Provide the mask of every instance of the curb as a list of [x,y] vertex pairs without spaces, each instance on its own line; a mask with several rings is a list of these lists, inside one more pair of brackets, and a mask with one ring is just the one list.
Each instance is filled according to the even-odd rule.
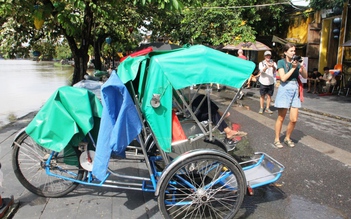
[[28,123],[31,119],[33,119],[35,115],[36,115],[38,111],[32,111],[34,112],[30,112],[23,116],[18,118],[14,121],[6,124],[2,126],[0,126],[0,132],[5,130],[10,127],[16,124],[21,121],[25,120],[27,121],[28,119]]
[[[350,122],[351,124],[351,119],[332,114],[327,113],[319,111],[301,107],[300,110],[306,112],[328,117],[334,119],[346,122]],[[235,93],[236,91],[232,88],[228,88],[221,94],[218,95],[227,99],[232,99],[233,95],[222,95],[225,93]],[[255,98],[255,99],[259,99],[260,97],[260,96],[253,92],[248,92],[242,91],[244,92],[244,96]],[[272,100],[272,103],[274,103],[274,100]]]

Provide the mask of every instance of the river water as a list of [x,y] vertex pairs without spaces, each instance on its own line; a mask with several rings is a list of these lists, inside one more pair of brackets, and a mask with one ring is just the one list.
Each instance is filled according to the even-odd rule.
[[73,67],[54,67],[53,62],[37,62],[30,60],[0,60],[0,76],[1,80],[0,91],[0,127],[9,123],[17,118],[24,116],[30,112],[37,111],[54,92],[57,89],[62,86],[69,85],[73,71]]

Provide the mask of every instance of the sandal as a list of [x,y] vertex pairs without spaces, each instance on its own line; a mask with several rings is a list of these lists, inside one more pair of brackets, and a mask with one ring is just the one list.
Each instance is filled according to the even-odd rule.
[[247,135],[247,133],[242,131],[237,131],[234,135],[233,137],[242,137]]
[[279,148],[283,148],[283,146],[280,141],[275,141],[274,144],[275,147],[281,149]]
[[284,143],[290,147],[294,147],[295,146],[293,141],[289,139],[284,139]]

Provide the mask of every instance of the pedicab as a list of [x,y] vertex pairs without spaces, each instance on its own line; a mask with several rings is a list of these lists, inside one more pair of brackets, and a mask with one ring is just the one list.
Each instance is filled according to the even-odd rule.
[[[254,69],[256,64],[204,46],[192,46],[168,51],[155,51],[143,56],[129,57],[122,62],[101,89],[101,101],[89,90],[68,86],[59,88],[44,105],[27,127],[19,132],[13,142],[13,166],[16,177],[26,189],[37,195],[47,197],[61,197],[72,191],[80,184],[99,187],[134,190],[154,193],[157,200],[160,212],[164,218],[233,218],[238,211],[246,194],[255,188],[278,181],[285,167],[266,153],[256,152],[248,159],[240,160],[240,156],[236,156],[235,150],[242,140],[235,139],[229,143],[223,141],[222,137],[215,134],[219,124],[212,124],[211,120],[201,122],[197,119],[191,106],[195,93],[188,88],[195,84],[205,95],[204,102],[209,103],[211,94],[210,83],[217,83],[240,90]],[[146,175],[133,173],[131,166],[124,169],[126,160],[145,164]],[[221,121],[239,96],[239,91],[232,99],[224,111]]]

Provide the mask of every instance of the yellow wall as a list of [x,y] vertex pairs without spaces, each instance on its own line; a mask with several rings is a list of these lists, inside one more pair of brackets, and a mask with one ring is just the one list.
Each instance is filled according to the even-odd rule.
[[323,19],[322,23],[321,38],[320,50],[319,63],[318,68],[319,72],[323,72],[323,69],[326,65],[327,67],[327,61],[328,45],[330,33],[329,34],[332,23],[332,19]]
[[307,18],[302,15],[297,15],[299,16],[293,16],[290,23],[287,35],[287,39],[292,42],[302,44],[307,43],[308,30],[308,26],[312,19],[313,18],[309,17]]
[[342,16],[341,31],[339,41],[339,45],[338,54],[337,63],[342,63],[344,54],[344,47],[342,47],[343,42],[344,44],[346,33],[347,18],[348,14],[348,4],[347,2],[344,4]]

